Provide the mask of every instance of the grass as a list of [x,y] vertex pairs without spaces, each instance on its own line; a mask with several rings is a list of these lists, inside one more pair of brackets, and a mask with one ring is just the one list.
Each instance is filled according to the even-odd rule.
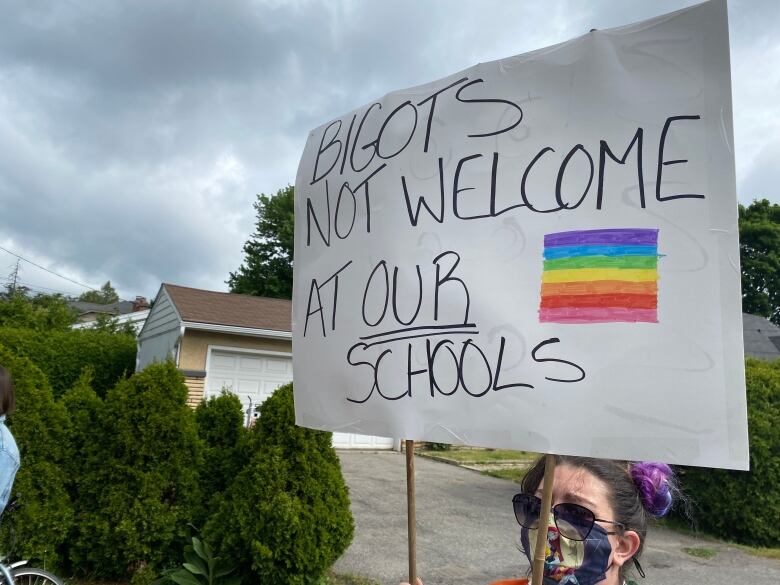
[[717,555],[717,551],[713,549],[709,548],[701,547],[685,547],[681,550],[686,553],[692,556],[699,558],[708,559],[713,557]]
[[452,448],[444,451],[430,451],[422,450],[420,454],[438,457],[461,463],[487,463],[507,461],[530,461],[536,458],[537,454],[521,451],[501,449],[456,448]]
[[780,560],[780,548],[755,547],[751,546],[738,544],[737,548],[750,555],[769,559]]
[[339,574],[332,571],[328,573],[326,584],[329,585],[380,585],[379,582],[359,575],[351,574]]
[[485,474],[494,477],[511,480],[517,483],[521,483],[523,478],[527,472],[527,468],[504,468],[506,469],[487,470],[482,472]]
[[[780,547],[764,547],[747,545],[731,542],[703,532],[695,530],[689,524],[678,517],[672,516],[663,519],[659,521],[660,525],[675,531],[694,537],[699,538],[703,537],[717,543],[735,547],[747,554],[758,557],[776,560],[780,560]],[[684,549],[689,554],[696,556],[695,553],[691,553]]]

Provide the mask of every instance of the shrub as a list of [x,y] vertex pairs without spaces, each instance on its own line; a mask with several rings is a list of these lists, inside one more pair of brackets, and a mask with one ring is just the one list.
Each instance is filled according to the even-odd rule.
[[211,517],[204,530],[205,537],[216,544],[220,554],[238,566],[248,582],[260,582],[266,585],[304,585],[315,584],[348,546],[352,539],[354,527],[349,505],[348,493],[336,454],[331,445],[331,434],[295,426],[292,384],[278,389],[260,408],[261,415],[251,432],[250,444],[257,446],[251,460],[229,487],[217,513]]
[[[17,408],[9,417],[8,426],[15,438],[20,451],[21,465],[15,480],[12,494],[21,494],[22,508],[4,518],[0,528],[0,547],[7,552],[15,540],[15,554],[29,559],[57,566],[62,561],[61,548],[73,521],[73,511],[65,486],[66,476],[59,467],[67,456],[63,439],[68,420],[63,407],[54,401],[51,389],[44,374],[29,359],[15,356],[6,348],[0,345],[0,362],[10,371],[15,385]],[[11,530],[15,536],[11,539]]]
[[84,571],[104,576],[119,577],[148,567],[159,568],[174,561],[184,545],[187,524],[201,503],[197,479],[200,449],[193,412],[186,404],[187,391],[182,376],[171,362],[152,365],[128,379],[120,381],[107,395],[97,423],[101,455],[77,482],[76,490],[93,508],[90,513],[79,517],[78,532],[70,548],[73,565]]
[[426,442],[426,446],[427,450],[434,451],[447,451],[451,449],[451,445],[447,443],[430,442]]
[[720,537],[750,545],[778,547],[780,541],[780,424],[780,360],[770,363],[748,358],[746,362],[746,373],[750,446],[750,472],[700,468],[684,468],[682,475],[682,487],[692,499],[695,520],[701,529]]
[[[226,392],[217,397],[213,397],[200,403],[195,410],[195,418],[199,435],[204,444],[202,462],[200,473],[200,485],[207,508],[214,499],[224,492],[230,483],[248,462],[249,456],[247,441],[247,431],[244,425],[243,407],[238,397],[234,394]],[[195,523],[202,526],[206,516],[194,519]]]
[[52,331],[37,331],[29,329],[0,328],[0,342],[16,354],[30,358],[44,373],[48,379],[55,396],[58,397],[75,384],[85,367],[90,366],[93,372],[92,385],[99,396],[103,396],[120,379],[132,373],[135,369],[136,343],[134,336],[86,330]]
[[68,414],[69,422],[65,439],[65,447],[70,456],[66,458],[61,467],[68,478],[67,487],[74,508],[74,523],[66,543],[66,558],[72,561],[74,556],[73,548],[67,545],[75,542],[81,529],[97,508],[96,494],[82,489],[85,479],[91,471],[102,465],[104,456],[103,439],[99,422],[103,416],[104,404],[91,387],[91,370],[86,370],[74,386],[65,393],[60,401]]

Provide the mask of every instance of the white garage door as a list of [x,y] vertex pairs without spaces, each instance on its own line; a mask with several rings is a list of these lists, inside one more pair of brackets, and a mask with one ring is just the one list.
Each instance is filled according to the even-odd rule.
[[[258,405],[271,395],[275,389],[293,379],[292,360],[289,356],[276,356],[247,352],[239,352],[211,349],[207,374],[206,397],[217,396],[224,389],[235,393],[241,401],[245,411]],[[391,449],[394,441],[387,438],[345,433],[333,433],[333,445],[337,448],[370,449]]]

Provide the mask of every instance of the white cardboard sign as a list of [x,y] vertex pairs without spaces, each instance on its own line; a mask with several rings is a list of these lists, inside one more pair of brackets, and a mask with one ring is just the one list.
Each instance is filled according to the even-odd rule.
[[748,460],[727,16],[724,0],[716,0],[633,25],[591,33],[555,46],[474,67],[429,84],[392,93],[311,131],[299,167],[296,182],[293,337],[296,420],[302,426],[336,431],[544,452],[746,469]]

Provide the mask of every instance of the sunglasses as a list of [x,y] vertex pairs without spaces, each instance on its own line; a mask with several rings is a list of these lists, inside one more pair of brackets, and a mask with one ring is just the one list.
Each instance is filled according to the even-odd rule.
[[[607,532],[607,534],[618,534],[625,530],[625,525],[621,523],[597,518],[593,512],[584,506],[572,503],[561,503],[552,507],[554,521],[560,535],[571,540],[582,541],[587,538],[596,522],[603,522],[619,527],[621,532]],[[533,495],[520,493],[514,496],[512,500],[515,516],[519,524],[528,529],[537,529],[542,505],[541,499]]]

